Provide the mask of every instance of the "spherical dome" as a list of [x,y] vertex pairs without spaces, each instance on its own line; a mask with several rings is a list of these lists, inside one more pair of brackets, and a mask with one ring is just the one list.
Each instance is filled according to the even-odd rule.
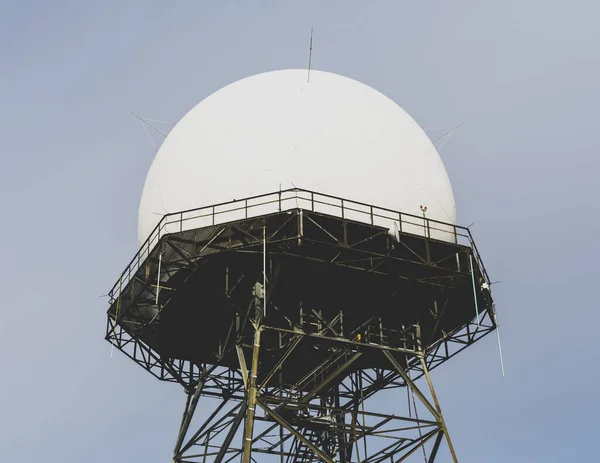
[[163,215],[170,213],[294,187],[316,191],[421,216],[421,205],[427,206],[427,218],[455,224],[455,203],[449,179],[436,149],[421,128],[401,107],[379,92],[360,82],[328,72],[311,71],[308,83],[306,69],[268,72],[240,80],[217,91],[198,104],[181,119],[166,138],[156,155],[146,179],[139,209],[138,235],[140,243],[144,242]]

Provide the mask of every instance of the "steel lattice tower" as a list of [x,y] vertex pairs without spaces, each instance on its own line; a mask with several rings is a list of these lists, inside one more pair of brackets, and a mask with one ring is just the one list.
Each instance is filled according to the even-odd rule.
[[[173,462],[356,462],[360,463],[399,462],[420,451],[432,463],[444,439],[455,462],[456,457],[429,372],[496,328],[494,307],[489,288],[490,281],[470,233],[466,228],[301,189],[292,189],[165,216],[111,289],[106,339],[160,380],[180,383],[188,396],[174,450]],[[448,239],[434,239],[444,232]]]

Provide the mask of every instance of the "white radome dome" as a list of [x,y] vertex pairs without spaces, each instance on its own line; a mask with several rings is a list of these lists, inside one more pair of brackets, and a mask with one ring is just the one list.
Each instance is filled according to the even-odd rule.
[[427,205],[427,218],[455,225],[456,213],[453,192],[444,166],[432,142],[416,122],[395,102],[368,86],[352,79],[327,72],[311,70],[309,83],[306,69],[266,72],[237,81],[217,91],[199,103],[176,124],[156,154],[146,179],[139,209],[138,238],[142,245],[164,214],[176,212],[294,187],[301,188],[421,216],[421,205]]

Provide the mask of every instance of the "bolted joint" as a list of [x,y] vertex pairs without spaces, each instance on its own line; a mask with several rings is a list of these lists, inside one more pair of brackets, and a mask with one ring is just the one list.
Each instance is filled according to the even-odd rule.
[[256,282],[253,287],[252,290],[252,296],[261,300],[264,299],[264,287],[262,283]]

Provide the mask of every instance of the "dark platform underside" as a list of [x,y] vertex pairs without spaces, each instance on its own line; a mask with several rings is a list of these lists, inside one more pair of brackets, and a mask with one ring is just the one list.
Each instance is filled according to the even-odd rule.
[[[492,299],[480,289],[481,276],[478,266],[474,269],[475,292],[469,264],[471,247],[401,233],[399,242],[390,236],[387,229],[312,212],[293,210],[280,213],[165,235],[109,310],[114,315],[119,305],[119,325],[164,358],[187,360],[197,365],[214,363],[236,369],[239,363],[234,349],[220,357],[223,345],[236,331],[236,318],[243,321],[248,313],[254,283],[263,281],[263,225],[266,229],[267,243],[268,307],[265,325],[292,330],[297,326],[307,333],[327,332],[318,319],[326,323],[338,316],[336,337],[330,333],[317,342],[299,344],[287,361],[284,382],[292,385],[334,352],[337,338],[401,347],[407,340],[401,334],[408,327],[419,323],[423,345],[427,347],[470,324],[475,316],[475,293],[481,310],[488,309]],[[354,364],[355,368],[387,368],[385,358],[379,353],[366,352]],[[275,352],[280,348],[281,337],[264,335],[261,350]],[[159,310],[156,304],[156,280],[160,272],[160,279]],[[159,253],[161,257],[161,271],[157,270]],[[374,329],[379,334],[368,337]],[[266,355],[264,369],[269,369]]]

